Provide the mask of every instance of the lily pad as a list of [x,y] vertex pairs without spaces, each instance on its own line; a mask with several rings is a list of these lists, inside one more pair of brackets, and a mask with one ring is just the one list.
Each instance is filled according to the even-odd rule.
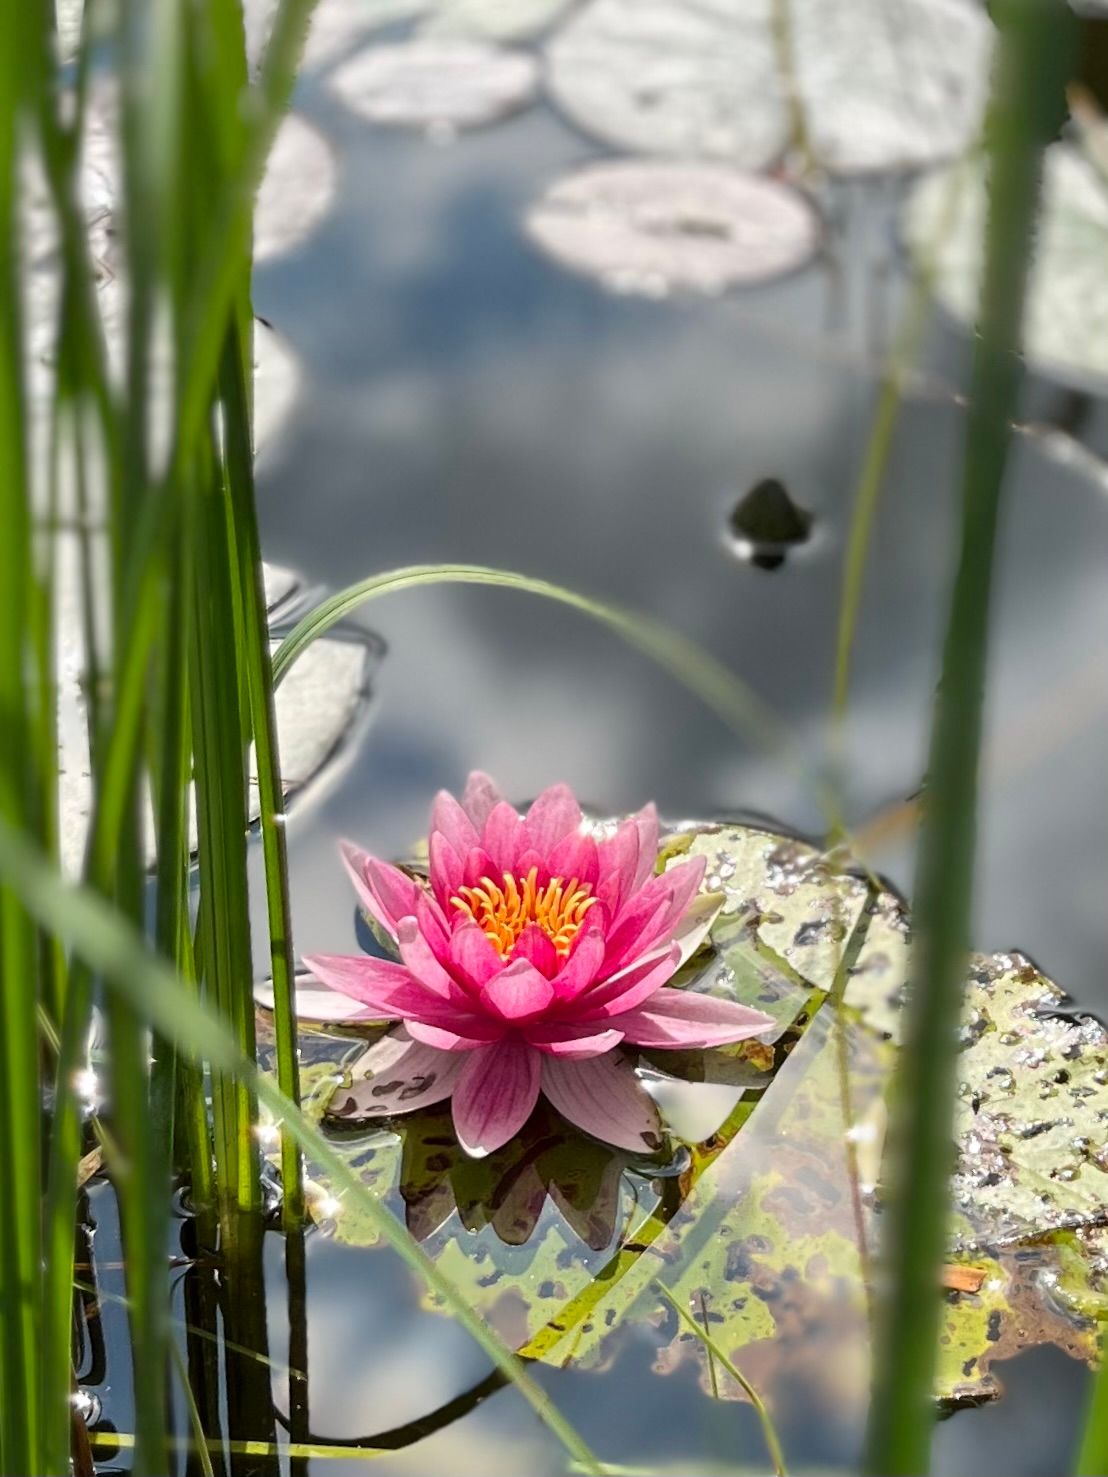
[[[287,805],[302,796],[328,769],[368,708],[371,680],[385,648],[379,639],[359,630],[345,639],[327,638],[316,642],[290,670],[275,699],[278,738]],[[65,532],[58,535],[56,628],[58,655],[59,827],[61,862],[68,876],[80,875],[91,815],[92,784],[89,760],[87,702],[87,664],[81,605],[80,546],[77,534]],[[283,570],[267,587],[274,600],[286,608],[299,576]],[[256,822],[259,812],[254,755],[250,752],[248,817]],[[148,863],[155,861],[152,816],[148,806],[146,825]],[[195,814],[190,815],[191,848],[196,846]]]
[[[722,991],[775,1015],[777,1037],[718,1052],[643,1054],[638,1069],[653,1090],[669,1090],[685,1076],[731,1110],[716,1131],[654,1161],[633,1159],[582,1139],[545,1107],[514,1142],[476,1165],[461,1156],[444,1105],[350,1132],[341,1120],[365,1038],[305,1036],[312,1107],[369,1185],[403,1209],[414,1235],[483,1316],[526,1357],[598,1370],[651,1325],[659,1374],[696,1360],[706,1389],[742,1399],[657,1291],[658,1280],[699,1319],[767,1399],[799,1377],[837,1410],[847,1411],[865,1387],[869,1344],[866,1279],[881,1231],[879,1171],[885,1092],[893,1067],[910,954],[907,910],[890,888],[850,867],[849,858],[755,825],[683,825],[667,833],[662,865],[696,854],[708,858],[704,890],[726,894],[709,953],[689,962],[678,982],[688,989]],[[1095,1358],[1098,1321],[1108,1317],[1108,1182],[1102,1128],[1108,1113],[1108,1031],[1077,1011],[1025,958],[1011,954],[975,958],[966,989],[954,1197],[937,1397],[951,1404],[979,1402],[1000,1393],[992,1365],[1036,1344],[1051,1344],[1084,1361]],[[373,1228],[323,1184],[315,1192],[316,1215],[343,1241],[372,1245]],[[313,1042],[326,1040],[329,1060],[313,1060]]]
[[531,102],[537,86],[537,63],[531,55],[467,40],[418,40],[368,47],[337,70],[329,81],[332,89],[353,111],[377,124],[423,128],[441,135],[490,123],[511,114]]
[[290,251],[309,235],[328,209],[336,188],[337,170],[334,155],[328,142],[319,131],[296,114],[289,114],[284,119],[276,135],[256,202],[254,221],[254,250],[256,260],[263,261]]
[[649,161],[622,161],[585,167],[556,182],[528,214],[527,229],[532,239],[559,262],[590,274],[617,290],[659,295],[674,287],[713,295],[731,286],[764,281],[791,271],[810,259],[818,248],[822,229],[815,211],[798,191],[778,182],[711,164],[683,164]]
[[548,46],[548,85],[557,103],[585,130],[614,147],[693,158],[721,159],[748,169],[764,169],[796,141],[798,113],[817,161],[835,173],[915,168],[961,152],[979,131],[985,98],[992,27],[980,8],[963,0],[870,0],[845,6],[834,0],[789,0],[791,67],[783,66],[786,44],[776,25],[774,0],[705,0],[693,7],[676,0],[592,0],[561,29]]
[[570,7],[572,0],[433,0],[429,14],[420,27],[420,34],[427,36],[464,36],[499,42],[515,42],[529,40],[550,28]]
[[[301,62],[303,72],[323,70],[353,53],[380,27],[417,18],[428,9],[433,0],[318,0],[312,10]],[[244,0],[244,15],[248,56],[252,71],[259,70],[268,43],[279,0]]]
[[[1031,270],[1023,335],[1026,359],[1048,375],[1083,387],[1091,384],[1102,391],[1108,375],[1108,288],[1103,267],[1108,255],[1108,180],[1080,150],[1065,142],[1049,147],[1044,166],[1043,200]],[[901,221],[904,237],[916,264],[926,269],[942,308],[970,328],[977,318],[986,196],[985,167],[980,160],[966,160],[919,181],[907,199]]]

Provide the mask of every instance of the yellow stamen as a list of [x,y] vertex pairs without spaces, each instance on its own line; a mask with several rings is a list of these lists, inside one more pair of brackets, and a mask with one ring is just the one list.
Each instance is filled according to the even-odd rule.
[[596,901],[588,884],[572,879],[554,878],[542,887],[537,886],[537,868],[532,868],[521,883],[512,873],[504,873],[502,886],[485,875],[475,887],[462,886],[451,900],[452,904],[482,928],[502,958],[508,957],[524,930],[531,924],[537,924],[550,940],[559,956],[567,956],[588,911]]

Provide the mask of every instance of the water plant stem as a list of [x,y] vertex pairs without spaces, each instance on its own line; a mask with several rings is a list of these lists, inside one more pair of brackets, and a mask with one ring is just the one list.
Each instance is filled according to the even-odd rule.
[[1044,0],[1004,0],[993,8],[999,28],[999,49],[987,131],[990,195],[979,325],[962,473],[960,544],[932,728],[927,795],[918,861],[915,909],[917,932],[905,1040],[894,1085],[892,1130],[887,1158],[890,1191],[884,1241],[885,1288],[880,1300],[864,1468],[869,1477],[917,1477],[928,1470],[940,1304],[940,1274],[947,1231],[958,1026],[972,915],[978,773],[991,587],[1003,477],[1021,373],[1018,355],[1026,275],[1039,192],[1042,152],[1061,121],[1069,32],[1066,7]]

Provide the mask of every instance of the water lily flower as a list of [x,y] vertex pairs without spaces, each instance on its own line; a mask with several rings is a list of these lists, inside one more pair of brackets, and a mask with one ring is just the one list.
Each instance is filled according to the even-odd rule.
[[525,1124],[542,1093],[565,1118],[601,1140],[630,1150],[654,1151],[662,1144],[659,1115],[623,1047],[708,1048],[749,1038],[773,1024],[768,1016],[740,1004],[667,984],[704,940],[721,899],[698,893],[706,867],[703,857],[682,862],[656,875],[659,819],[651,804],[599,840],[589,833],[573,793],[563,784],[548,788],[522,817],[502,797],[487,775],[472,773],[460,802],[444,790],[433,802],[427,884],[345,842],[341,855],[362,904],[397,950],[397,962],[366,956],[313,955],[304,961],[327,990],[298,991],[300,1015],[324,1021],[397,1021],[397,1026],[367,1050],[353,1074],[366,1088],[335,1110],[362,1117],[402,1113],[450,1098],[459,1143],[470,1156],[485,1156],[511,1140]]

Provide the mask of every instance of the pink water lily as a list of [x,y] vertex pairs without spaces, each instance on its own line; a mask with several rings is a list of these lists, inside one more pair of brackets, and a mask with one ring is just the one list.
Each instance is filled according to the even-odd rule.
[[622,1047],[708,1048],[749,1038],[772,1025],[770,1018],[741,1004],[667,985],[677,969],[700,946],[718,909],[718,897],[698,895],[705,868],[703,857],[681,862],[656,875],[658,819],[650,805],[598,840],[588,832],[573,792],[563,784],[545,790],[522,818],[484,774],[472,774],[461,801],[440,791],[431,813],[428,884],[344,842],[342,856],[361,903],[397,949],[399,963],[366,956],[314,955],[304,961],[327,990],[300,991],[299,1013],[315,1019],[401,1023],[366,1052],[354,1071],[355,1086],[335,1108],[351,1116],[392,1115],[450,1098],[458,1141],[469,1155],[484,1156],[509,1141],[527,1121],[541,1092],[565,1118],[607,1143],[639,1151],[659,1148],[662,1130],[656,1110]]

